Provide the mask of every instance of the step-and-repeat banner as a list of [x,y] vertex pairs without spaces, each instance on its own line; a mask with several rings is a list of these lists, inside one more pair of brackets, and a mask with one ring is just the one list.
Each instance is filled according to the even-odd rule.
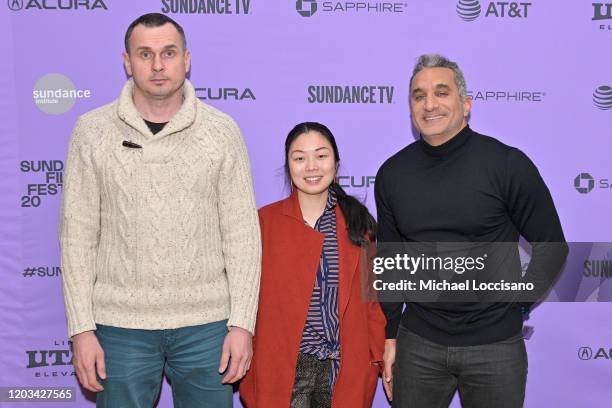
[[[71,361],[62,296],[57,225],[68,138],[78,116],[115,99],[126,79],[121,60],[124,32],[131,21],[148,11],[166,13],[184,26],[193,63],[190,77],[200,99],[232,115],[240,125],[249,150],[258,206],[283,198],[283,142],[288,131],[299,121],[320,121],[336,134],[341,156],[340,183],[374,209],[373,190],[377,169],[389,156],[416,139],[409,119],[408,82],[417,55],[438,52],[459,62],[475,104],[469,121],[473,129],[520,148],[535,162],[553,195],[568,241],[612,241],[612,164],[612,2],[533,0],[517,2],[480,0],[327,1],[313,0],[1,0],[0,5],[0,131],[0,387],[75,387],[74,402],[44,404],[0,402],[1,406],[41,406],[92,407],[94,399],[79,388]],[[612,403],[612,303],[592,302],[545,302],[527,320],[529,367],[526,407],[609,407]],[[172,407],[170,390],[164,384],[159,407]],[[374,407],[389,406],[379,387]]]

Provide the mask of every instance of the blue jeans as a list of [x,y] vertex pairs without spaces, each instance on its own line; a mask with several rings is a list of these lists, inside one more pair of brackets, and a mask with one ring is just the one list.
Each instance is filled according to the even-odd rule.
[[98,325],[96,331],[96,335],[105,354],[107,378],[101,382],[105,390],[97,394],[96,406],[100,408],[152,408],[158,397],[164,372],[171,384],[174,404],[175,408],[208,407],[232,407],[232,389],[231,385],[221,383],[223,377],[218,371],[224,337],[227,333],[226,320],[202,325],[164,330],[151,330],[129,329]]
[[448,347],[431,342],[400,326],[397,338],[396,355],[393,377],[393,407],[402,408],[448,408],[454,393],[458,388],[463,408],[519,408],[523,406],[527,373],[527,356],[523,338],[521,333],[499,342],[484,345],[460,347]]

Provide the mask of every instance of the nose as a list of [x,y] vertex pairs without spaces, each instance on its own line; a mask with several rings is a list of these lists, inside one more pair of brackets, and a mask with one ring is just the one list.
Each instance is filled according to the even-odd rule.
[[154,56],[153,61],[152,69],[156,72],[160,72],[164,70],[164,66],[163,61],[161,55],[158,54]]
[[437,108],[437,100],[434,95],[429,95],[425,97],[424,109],[427,111],[431,111]]
[[309,171],[313,171],[318,169],[318,165],[315,157],[311,156],[308,156],[306,160],[306,170]]

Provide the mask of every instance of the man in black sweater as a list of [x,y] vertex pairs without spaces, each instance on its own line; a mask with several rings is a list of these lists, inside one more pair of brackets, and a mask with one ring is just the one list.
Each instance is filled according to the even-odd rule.
[[[536,167],[524,153],[493,138],[473,132],[466,123],[473,102],[466,94],[465,79],[457,64],[439,55],[423,55],[417,61],[410,84],[410,103],[413,126],[420,132],[421,138],[394,155],[382,165],[376,178],[375,192],[378,217],[378,244],[440,242],[517,243],[520,235],[532,244],[532,258],[524,279],[541,284],[559,271],[567,255],[567,248],[559,219],[550,194]],[[527,371],[527,358],[522,332],[523,316],[532,304],[513,302],[486,302],[424,303],[411,301],[381,303],[388,321],[383,384],[393,406],[423,408],[448,406],[458,387],[464,407],[522,407],[524,399]],[[516,265],[520,276],[519,246],[514,244],[505,265]]]

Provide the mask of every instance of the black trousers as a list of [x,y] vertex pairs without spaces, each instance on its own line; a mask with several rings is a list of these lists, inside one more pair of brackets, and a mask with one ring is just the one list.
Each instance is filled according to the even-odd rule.
[[315,356],[307,354],[299,353],[295,379],[290,408],[327,408],[331,407],[331,390],[330,386],[331,364],[331,360],[318,360]]
[[528,364],[524,341],[521,333],[503,341],[485,345],[461,347],[448,347],[431,342],[400,326],[397,338],[396,358],[393,376],[393,407],[402,408],[448,408],[455,391],[459,390],[463,408],[519,408],[523,406]]

